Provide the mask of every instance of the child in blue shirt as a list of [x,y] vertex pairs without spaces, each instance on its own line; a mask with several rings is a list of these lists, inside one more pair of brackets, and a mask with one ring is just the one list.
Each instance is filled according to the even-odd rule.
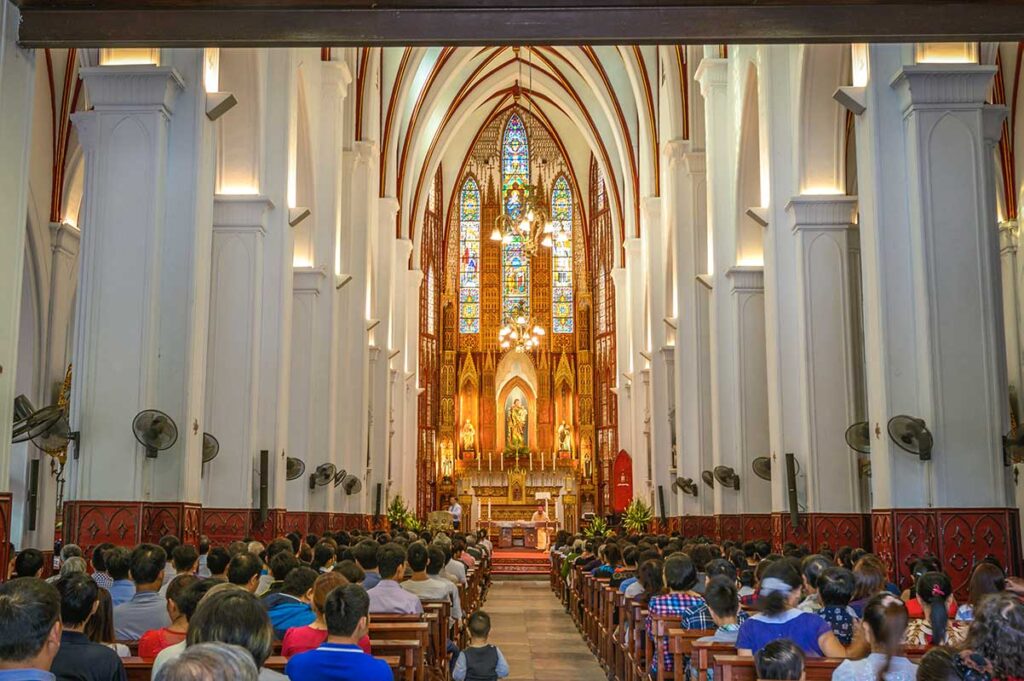
[[487,642],[491,626],[489,616],[483,610],[477,610],[468,619],[467,626],[470,636],[470,644],[458,656],[452,675],[453,681],[465,681],[469,679],[484,681],[495,681],[507,677],[510,671],[507,662],[499,649]]
[[853,573],[844,568],[834,567],[826,570],[818,576],[818,592],[823,606],[818,613],[830,626],[837,639],[846,647],[851,644],[858,619],[849,604],[855,589],[855,582]]

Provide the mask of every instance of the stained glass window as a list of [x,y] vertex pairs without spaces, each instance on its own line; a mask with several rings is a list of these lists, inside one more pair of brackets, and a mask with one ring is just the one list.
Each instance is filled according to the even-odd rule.
[[572,230],[573,208],[572,193],[566,178],[563,174],[556,181],[552,189],[551,204],[551,217],[554,227],[552,253],[552,329],[554,333],[568,334],[574,331],[573,298],[573,257]]
[[[505,198],[506,211],[511,218],[518,218],[524,199],[522,194],[529,182],[529,144],[525,127],[521,119],[517,114],[513,113],[507,123],[503,139],[502,150],[502,185]],[[514,185],[519,185],[520,192],[512,191]]]
[[[525,197],[523,193],[529,182],[529,143],[524,124],[518,114],[513,113],[507,122],[502,142],[502,182],[506,213],[513,218],[519,217]],[[503,320],[511,316],[513,312],[530,317],[530,267],[529,260],[524,251],[522,238],[517,235],[502,246],[502,304]]]
[[462,187],[460,201],[460,237],[459,327],[460,333],[473,334],[480,331],[480,194],[478,184],[472,177],[468,177]]

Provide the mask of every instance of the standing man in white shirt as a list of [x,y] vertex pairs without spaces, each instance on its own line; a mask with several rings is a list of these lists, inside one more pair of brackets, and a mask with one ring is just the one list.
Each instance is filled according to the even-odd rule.
[[454,529],[459,530],[461,525],[461,521],[463,509],[459,503],[456,496],[452,495],[450,498],[450,504],[448,511],[453,515],[453,525]]

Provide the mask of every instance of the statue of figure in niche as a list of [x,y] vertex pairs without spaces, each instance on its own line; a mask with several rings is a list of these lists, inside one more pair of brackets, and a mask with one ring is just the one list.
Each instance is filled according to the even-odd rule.
[[527,423],[528,413],[526,407],[522,405],[520,399],[516,398],[508,409],[506,416],[506,440],[508,448],[517,451],[526,447],[527,441]]
[[564,453],[571,454],[572,450],[572,429],[564,419],[558,427],[556,434],[557,445],[559,453]]
[[581,444],[581,466],[584,478],[589,480],[592,476],[592,452],[590,438],[588,437],[583,437]]
[[462,449],[465,452],[475,451],[475,429],[471,421],[467,418],[464,423],[461,433]]

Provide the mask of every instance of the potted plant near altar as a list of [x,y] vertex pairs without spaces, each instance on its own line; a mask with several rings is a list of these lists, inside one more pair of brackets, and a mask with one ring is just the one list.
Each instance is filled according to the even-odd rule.
[[387,508],[387,519],[392,531],[407,529],[407,525],[410,512],[400,494],[392,499]]
[[606,537],[611,532],[605,519],[596,515],[590,522],[584,533],[585,536],[590,539],[597,539]]
[[646,532],[649,525],[653,518],[653,512],[650,506],[639,497],[634,497],[624,512],[622,519],[622,525],[629,533],[638,534]]

